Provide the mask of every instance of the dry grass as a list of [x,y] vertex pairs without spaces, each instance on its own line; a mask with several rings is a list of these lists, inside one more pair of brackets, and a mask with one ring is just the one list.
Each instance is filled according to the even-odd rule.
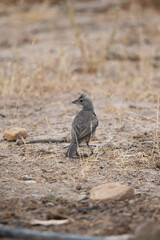
[[[155,95],[149,88],[152,84],[152,77],[154,73],[154,67],[150,63],[150,59],[147,55],[152,55],[152,49],[150,54],[142,47],[139,53],[140,60],[138,63],[140,67],[133,66],[132,62],[127,62],[121,61],[117,66],[117,62],[113,62],[113,66],[105,59],[112,49],[112,46],[118,42],[113,40],[119,32],[117,28],[126,13],[124,10],[120,10],[116,13],[111,10],[108,18],[111,18],[113,22],[112,28],[106,44],[106,40],[102,38],[98,45],[96,43],[97,39],[90,41],[90,33],[86,34],[83,30],[79,28],[73,8],[69,5],[69,10],[68,23],[70,18],[71,25],[70,34],[72,34],[72,38],[76,45],[71,47],[64,42],[64,46],[62,45],[58,46],[53,54],[44,52],[43,56],[36,51],[41,51],[41,47],[37,36],[29,38],[30,44],[27,48],[27,54],[23,59],[23,50],[19,49],[16,47],[12,48],[12,54],[11,61],[7,63],[1,62],[0,69],[0,81],[1,87],[0,92],[4,95],[18,95],[16,94],[30,95],[33,91],[35,95],[39,94],[43,94],[75,91],[76,89],[83,90],[84,88],[89,92],[100,92],[107,95],[102,87],[109,88],[113,95],[117,90],[124,94],[123,90],[127,85],[127,91],[125,91],[125,97],[131,99],[137,98],[142,99],[149,97],[153,99]],[[58,8],[49,9],[47,4],[38,7],[24,13],[18,12],[8,17],[7,22],[11,28],[14,27],[22,29],[32,24],[41,23],[44,21],[55,21],[58,16],[59,12]],[[139,39],[143,39],[145,35],[139,31]],[[79,51],[80,57],[76,56]],[[100,78],[97,85],[97,78]],[[86,84],[86,79],[88,79],[88,84]],[[131,22],[137,21],[131,19]],[[116,75],[113,79],[112,75]],[[24,40],[22,39],[22,45]]]

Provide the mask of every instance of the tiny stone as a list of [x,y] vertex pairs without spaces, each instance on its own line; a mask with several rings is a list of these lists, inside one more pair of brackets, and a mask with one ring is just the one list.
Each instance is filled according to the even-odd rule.
[[48,202],[46,205],[49,207],[54,207],[54,204],[52,202]]
[[77,185],[76,188],[76,190],[81,190],[82,189],[81,185]]
[[27,175],[23,175],[22,178],[24,180],[32,180],[32,176]]
[[135,200],[133,199],[129,201],[129,204],[134,204],[135,202]]
[[87,199],[87,195],[85,194],[80,194],[78,197],[77,201],[81,201]]

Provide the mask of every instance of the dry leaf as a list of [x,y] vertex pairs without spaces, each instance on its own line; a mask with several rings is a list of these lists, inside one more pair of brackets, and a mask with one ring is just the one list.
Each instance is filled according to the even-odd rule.
[[69,220],[68,219],[58,220],[38,220],[34,219],[29,222],[33,225],[42,225],[46,226],[53,225],[59,225],[67,223]]

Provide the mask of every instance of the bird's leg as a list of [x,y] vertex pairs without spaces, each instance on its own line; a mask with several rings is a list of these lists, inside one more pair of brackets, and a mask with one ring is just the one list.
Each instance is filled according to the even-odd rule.
[[86,142],[87,145],[91,152],[89,156],[90,156],[94,154],[93,150],[89,144],[89,142]]

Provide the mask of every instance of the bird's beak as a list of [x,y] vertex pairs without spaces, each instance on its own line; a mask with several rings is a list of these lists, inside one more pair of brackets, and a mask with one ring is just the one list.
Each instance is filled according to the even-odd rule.
[[74,104],[78,104],[78,100],[75,100],[71,102]]

